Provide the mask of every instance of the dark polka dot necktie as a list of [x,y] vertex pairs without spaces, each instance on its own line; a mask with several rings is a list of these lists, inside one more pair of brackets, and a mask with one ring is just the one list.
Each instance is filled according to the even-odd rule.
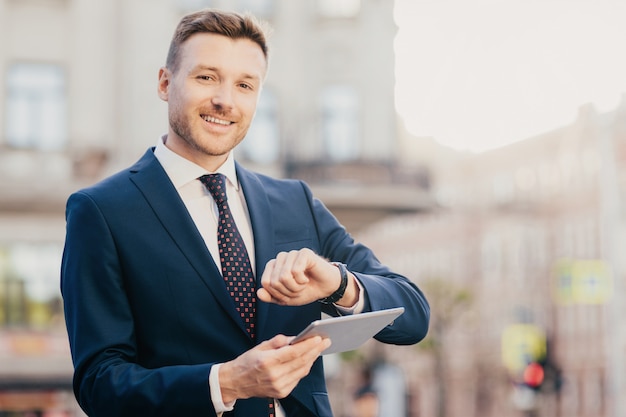
[[199,178],[212,195],[217,205],[219,213],[217,236],[222,273],[228,290],[251,338],[255,339],[255,319],[256,297],[255,279],[248,254],[243,240],[237,228],[227,201],[225,178],[223,174],[209,174]]

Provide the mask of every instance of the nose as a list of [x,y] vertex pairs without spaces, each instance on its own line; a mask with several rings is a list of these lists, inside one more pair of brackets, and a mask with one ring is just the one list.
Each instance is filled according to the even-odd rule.
[[211,103],[214,105],[217,110],[228,110],[232,109],[233,105],[233,94],[232,89],[222,84],[214,90],[214,93],[211,99]]

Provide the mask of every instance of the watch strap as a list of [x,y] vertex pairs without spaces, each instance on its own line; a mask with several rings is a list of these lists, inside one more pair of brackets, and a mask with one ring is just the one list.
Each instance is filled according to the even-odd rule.
[[318,301],[324,304],[332,304],[340,300],[344,296],[348,283],[348,273],[346,265],[342,263],[338,262],[330,262],[338,268],[340,272],[341,280],[339,288],[333,293],[329,296],[321,299]]

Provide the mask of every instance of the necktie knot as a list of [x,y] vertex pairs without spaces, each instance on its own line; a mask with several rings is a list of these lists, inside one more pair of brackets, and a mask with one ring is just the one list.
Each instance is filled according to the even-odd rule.
[[227,201],[226,188],[225,182],[226,178],[223,174],[215,173],[217,174],[209,174],[201,176],[199,179],[205,186],[211,194],[217,204],[221,204]]

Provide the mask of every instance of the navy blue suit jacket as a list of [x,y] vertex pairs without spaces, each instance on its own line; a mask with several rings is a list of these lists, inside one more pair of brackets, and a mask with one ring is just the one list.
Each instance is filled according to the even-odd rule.
[[[67,232],[61,275],[66,321],[75,369],[74,390],[79,402],[89,416],[210,416],[215,414],[209,393],[207,379],[212,365],[231,360],[254,346],[256,342],[249,338],[227,292],[219,271],[186,208],[151,149],[134,166],[91,187],[75,193],[68,199],[66,212]],[[429,318],[429,307],[420,290],[406,278],[392,272],[378,261],[368,248],[356,243],[321,202],[313,198],[308,187],[302,181],[274,179],[253,173],[237,165],[237,174],[247,202],[254,234],[257,278],[261,276],[265,263],[282,251],[307,248],[331,260],[346,263],[365,288],[366,311],[403,306],[407,311],[375,337],[383,343],[414,344],[426,335]],[[323,305],[317,302],[302,306],[290,307],[259,302],[257,308],[257,341],[263,341],[277,334],[295,335],[313,320],[320,318]],[[290,416],[332,416],[320,358],[311,371],[282,403]],[[267,399],[249,399],[236,401],[234,416],[249,417],[266,415]],[[328,313],[338,315],[330,306]]]

